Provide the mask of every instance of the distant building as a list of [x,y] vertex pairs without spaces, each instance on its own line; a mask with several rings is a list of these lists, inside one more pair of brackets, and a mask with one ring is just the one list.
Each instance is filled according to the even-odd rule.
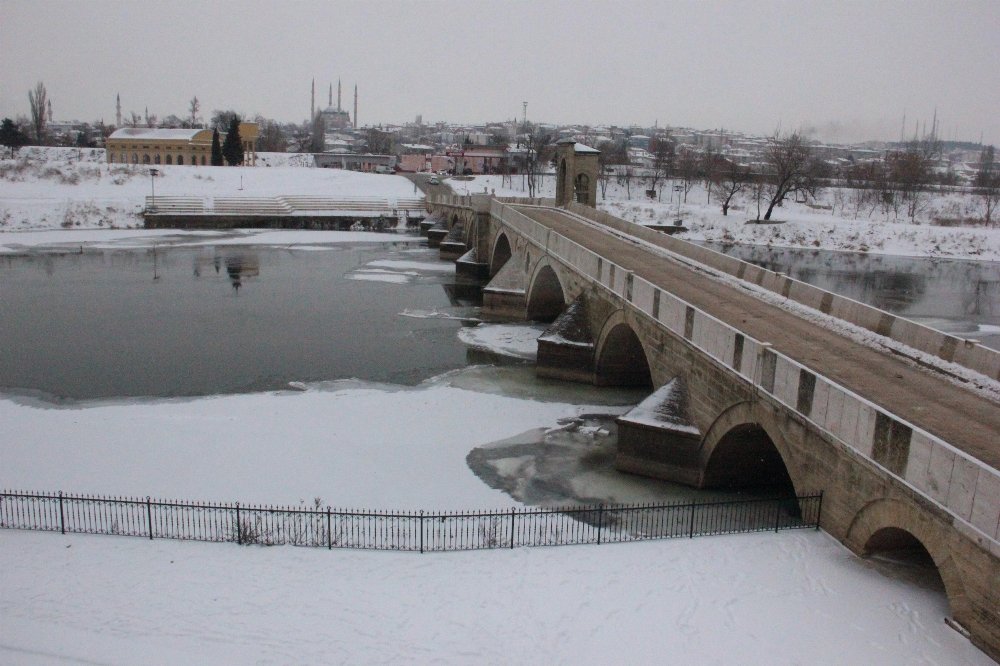
[[[119,128],[106,139],[106,154],[108,163],[172,165],[211,165],[212,129],[162,129],[138,128]],[[244,150],[244,163],[253,167],[256,162],[256,144],[259,129],[256,123],[240,123],[240,135]]]
[[365,172],[386,173],[393,173],[396,167],[397,159],[395,155],[340,153],[325,152],[313,154],[316,166],[322,168],[335,168]]
[[486,174],[497,173],[503,173],[509,162],[506,148],[486,148],[477,146],[469,149],[454,149],[447,151],[447,155],[454,160],[456,173]]

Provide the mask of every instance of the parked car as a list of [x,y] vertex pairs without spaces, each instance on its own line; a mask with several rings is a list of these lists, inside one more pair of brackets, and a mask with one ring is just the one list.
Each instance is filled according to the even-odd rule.
[[440,180],[435,176],[431,176],[426,182],[430,185],[438,185],[440,184]]

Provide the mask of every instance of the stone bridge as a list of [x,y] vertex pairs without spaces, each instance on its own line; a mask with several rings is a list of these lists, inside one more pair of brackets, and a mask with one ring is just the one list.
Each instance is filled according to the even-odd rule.
[[538,342],[538,375],[603,385],[648,386],[651,397],[619,419],[618,468],[700,487],[772,486],[801,493],[824,491],[822,528],[859,555],[893,551],[918,554],[935,564],[950,603],[949,623],[996,659],[1000,656],[1000,396],[1000,354],[971,341],[955,338],[781,275],[619,219],[575,202],[554,208],[552,200],[501,199],[480,196],[428,198],[442,255],[457,260],[457,273],[489,281],[483,292],[485,316],[552,322]]

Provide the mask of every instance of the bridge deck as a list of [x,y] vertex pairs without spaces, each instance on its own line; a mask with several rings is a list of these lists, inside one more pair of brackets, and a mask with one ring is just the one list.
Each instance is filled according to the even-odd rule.
[[905,420],[937,436],[994,468],[1000,468],[1000,405],[979,394],[956,385],[941,374],[915,366],[912,362],[874,349],[755,297],[727,282],[653,254],[645,247],[598,228],[594,223],[582,224],[578,218],[557,209],[517,207],[518,211],[567,238],[593,251],[752,337],[772,344],[775,349]]

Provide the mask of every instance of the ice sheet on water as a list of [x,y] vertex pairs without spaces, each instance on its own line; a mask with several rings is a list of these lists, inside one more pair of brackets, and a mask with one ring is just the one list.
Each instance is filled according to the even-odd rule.
[[398,284],[407,284],[412,282],[412,275],[379,271],[370,271],[360,270],[348,274],[346,277],[353,280],[379,282]]
[[523,359],[534,360],[537,354],[537,339],[545,329],[545,326],[536,324],[498,324],[482,323],[477,326],[460,329],[458,334],[461,341],[471,347],[507,356]]

